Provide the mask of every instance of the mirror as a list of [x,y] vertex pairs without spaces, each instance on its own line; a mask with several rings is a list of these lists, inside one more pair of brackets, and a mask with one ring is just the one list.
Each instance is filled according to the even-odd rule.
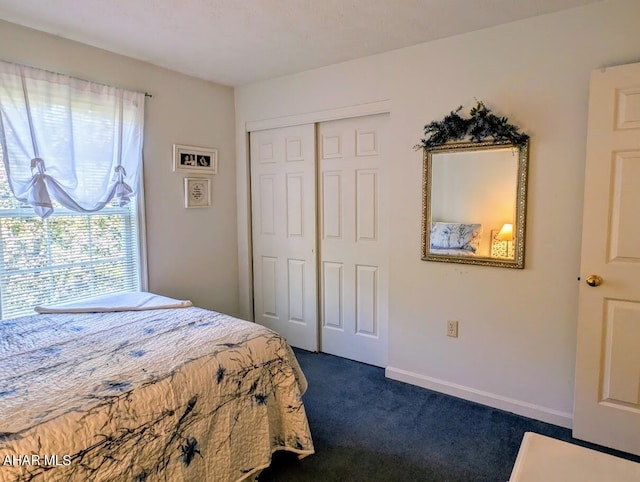
[[524,268],[526,201],[528,153],[528,141],[517,144],[507,141],[487,141],[483,142],[450,142],[425,149],[423,172],[422,260],[515,268]]

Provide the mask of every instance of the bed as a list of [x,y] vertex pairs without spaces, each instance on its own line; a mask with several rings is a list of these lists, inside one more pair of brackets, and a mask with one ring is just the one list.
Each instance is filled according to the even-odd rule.
[[477,223],[432,222],[430,232],[430,254],[434,254],[452,256],[477,256],[482,233],[482,225]]
[[462,257],[475,257],[479,255],[474,251],[458,248],[431,248],[428,254],[435,255],[453,256]]
[[303,457],[314,452],[302,398],[307,382],[288,343],[276,333],[256,324],[192,306],[168,307],[134,305],[110,308],[83,313],[81,309],[44,309],[45,313],[0,322],[0,481],[124,481],[141,482],[164,481],[195,481],[202,482],[252,480],[269,464],[275,450],[289,450]]

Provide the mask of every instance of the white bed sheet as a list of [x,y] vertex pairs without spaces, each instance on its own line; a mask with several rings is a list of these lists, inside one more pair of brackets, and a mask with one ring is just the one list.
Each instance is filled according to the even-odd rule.
[[179,300],[163,296],[148,292],[136,291],[134,292],[122,292],[84,299],[77,301],[52,305],[41,305],[34,308],[35,311],[42,314],[51,313],[83,313],[102,312],[133,311],[159,309],[182,308],[193,306],[190,300]]

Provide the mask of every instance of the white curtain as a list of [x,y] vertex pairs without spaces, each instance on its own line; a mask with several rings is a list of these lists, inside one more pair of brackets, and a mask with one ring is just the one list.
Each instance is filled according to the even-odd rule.
[[0,140],[3,151],[3,158],[10,186],[16,198],[33,206],[36,213],[44,219],[54,211],[52,200],[71,210],[82,212],[99,211],[115,197],[121,205],[126,204],[137,188],[142,164],[144,109],[144,94],[125,90],[12,63],[0,61]]

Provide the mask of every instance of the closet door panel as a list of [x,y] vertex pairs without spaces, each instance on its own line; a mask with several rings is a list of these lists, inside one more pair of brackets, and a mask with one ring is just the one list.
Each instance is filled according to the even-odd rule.
[[320,190],[319,203],[321,227],[320,254],[322,267],[320,287],[321,305],[321,348],[324,352],[383,367],[387,365],[388,327],[388,198],[386,182],[389,167],[385,154],[388,115],[374,115],[326,122],[318,124]]
[[291,345],[312,351],[318,351],[317,304],[316,213],[315,125],[311,124],[298,126],[250,132],[252,220],[253,266],[254,274],[254,307],[255,321],[276,331],[286,338]]

